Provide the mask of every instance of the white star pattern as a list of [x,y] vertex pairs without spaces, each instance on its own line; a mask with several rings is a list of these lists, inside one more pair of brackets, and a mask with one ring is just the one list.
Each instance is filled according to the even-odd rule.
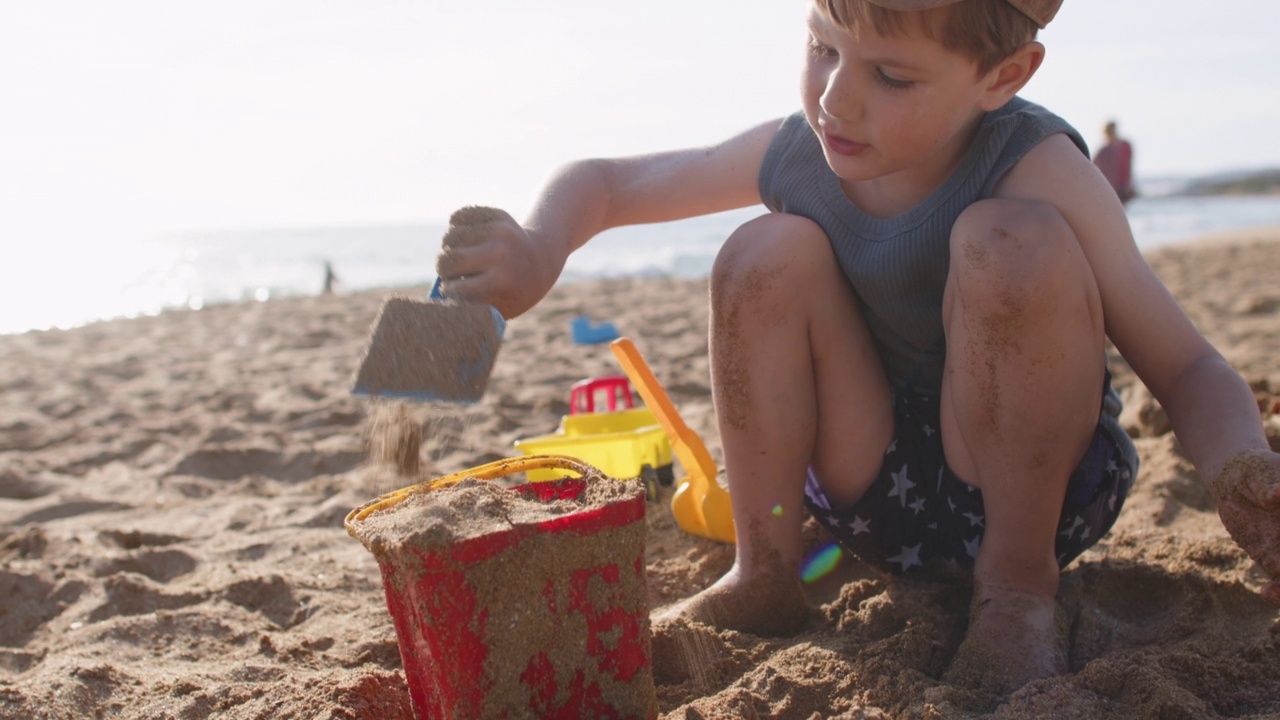
[[[902,509],[911,509],[915,517],[928,512],[928,499],[914,490],[921,485],[913,478],[909,463],[903,463],[897,471],[890,472],[891,488],[887,494],[888,499],[897,498]],[[982,546],[985,517],[983,513],[961,512],[953,497],[941,494],[946,472],[944,467],[937,470],[936,487],[939,497],[946,497],[947,506],[952,514],[967,519],[975,535],[969,539],[958,537],[968,558],[976,559]],[[1111,492],[1107,493],[1107,505],[1113,513],[1121,502],[1123,482],[1133,473],[1118,457],[1107,459],[1106,471]],[[1088,543],[1093,541],[1094,528],[1081,514],[1060,526],[1059,537],[1071,543]],[[873,522],[856,515],[850,514],[843,517],[828,516],[829,524],[834,528],[841,528],[850,537],[873,533]],[[884,560],[898,566],[901,572],[924,566],[922,559],[925,542],[912,546],[902,545],[899,553]],[[806,479],[806,494],[820,509],[830,511],[829,502],[811,471]],[[894,438],[886,447],[885,456],[896,455],[899,443]],[[936,428],[926,425],[920,429],[929,437],[938,432]],[[969,493],[979,492],[977,487],[961,481],[960,485]],[[926,525],[929,532],[937,532],[939,523],[935,521]],[[1060,556],[1058,560],[1060,565],[1064,557]],[[927,488],[922,488],[922,492],[927,494]]]
[[915,483],[908,478],[908,470],[905,464],[899,472],[890,473],[894,484],[888,496],[891,497],[897,497],[900,499],[901,507],[905,508],[907,504],[907,493],[911,488],[915,487]]
[[919,556],[922,548],[922,544],[918,544],[911,548],[903,546],[899,555],[893,557],[887,558],[888,562],[900,564],[903,572],[914,566],[924,566]]
[[1068,539],[1072,538],[1076,530],[1080,528],[1085,522],[1082,517],[1077,516],[1070,527],[1064,530],[1060,531],[1060,534]]
[[830,511],[831,509],[829,501],[821,489],[812,471],[806,472],[805,488],[805,494],[817,507],[823,510]]

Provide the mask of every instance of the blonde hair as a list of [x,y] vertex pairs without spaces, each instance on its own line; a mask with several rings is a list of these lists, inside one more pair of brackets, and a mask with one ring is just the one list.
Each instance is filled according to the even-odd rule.
[[815,7],[824,13],[840,27],[854,35],[868,29],[878,35],[891,36],[902,35],[915,30],[949,50],[974,60],[979,75],[985,74],[1026,44],[1035,39],[1038,28],[1034,21],[1005,0],[969,0],[920,11],[900,11],[888,9],[864,0],[813,0]]

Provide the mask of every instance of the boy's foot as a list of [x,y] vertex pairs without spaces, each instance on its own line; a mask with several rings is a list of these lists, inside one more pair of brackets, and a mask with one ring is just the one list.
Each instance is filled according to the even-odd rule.
[[1032,680],[1063,674],[1067,669],[1066,646],[1067,626],[1060,616],[1055,599],[1026,592],[975,583],[968,631],[943,680],[991,698],[1004,698]]
[[789,578],[747,579],[732,570],[713,585],[694,596],[658,611],[653,618],[654,627],[678,619],[705,624],[720,629],[730,629],[765,637],[780,637],[794,634],[805,624],[808,614],[808,605],[799,576]]

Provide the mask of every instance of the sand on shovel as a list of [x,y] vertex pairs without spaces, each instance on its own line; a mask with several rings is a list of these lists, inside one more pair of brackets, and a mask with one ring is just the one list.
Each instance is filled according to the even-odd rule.
[[401,295],[393,295],[386,300],[373,324],[369,343],[354,380],[356,391],[362,394],[417,397],[428,399],[473,401],[483,396],[501,341],[492,310],[486,305],[441,299],[421,300]]

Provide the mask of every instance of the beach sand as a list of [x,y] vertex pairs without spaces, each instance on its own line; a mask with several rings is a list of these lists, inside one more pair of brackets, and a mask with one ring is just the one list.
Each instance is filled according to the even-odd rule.
[[[350,382],[384,293],[370,292],[218,306],[0,339],[0,718],[407,718],[413,716],[376,561],[341,525],[348,511],[392,487],[365,466],[368,401],[350,396]],[[889,579],[849,559],[808,587],[814,612],[795,638],[768,639],[692,625],[659,650],[653,670],[663,718],[1280,718],[1280,628],[1277,612],[1254,595],[1263,577],[1219,524],[1214,506],[1156,406],[1118,357],[1112,363],[1144,464],[1133,492],[1114,530],[1064,573],[1060,598],[1070,621],[1070,674],[1029,684],[993,711],[939,680],[964,633],[968,589],[942,573]],[[414,407],[425,423],[421,471],[434,477],[516,454],[513,440],[554,431],[576,380],[621,373],[607,345],[580,346],[570,342],[569,321],[581,312],[611,322],[635,341],[689,424],[721,460],[708,378],[706,280],[618,279],[563,285],[526,316],[511,322],[485,400],[472,406]],[[1154,250],[1148,258],[1202,330],[1255,387],[1274,443],[1280,443],[1280,228]],[[681,533],[664,502],[648,505],[646,557],[650,607],[655,609],[705,588],[732,564],[732,547]],[[806,539],[816,548],[826,538],[811,526]]]

